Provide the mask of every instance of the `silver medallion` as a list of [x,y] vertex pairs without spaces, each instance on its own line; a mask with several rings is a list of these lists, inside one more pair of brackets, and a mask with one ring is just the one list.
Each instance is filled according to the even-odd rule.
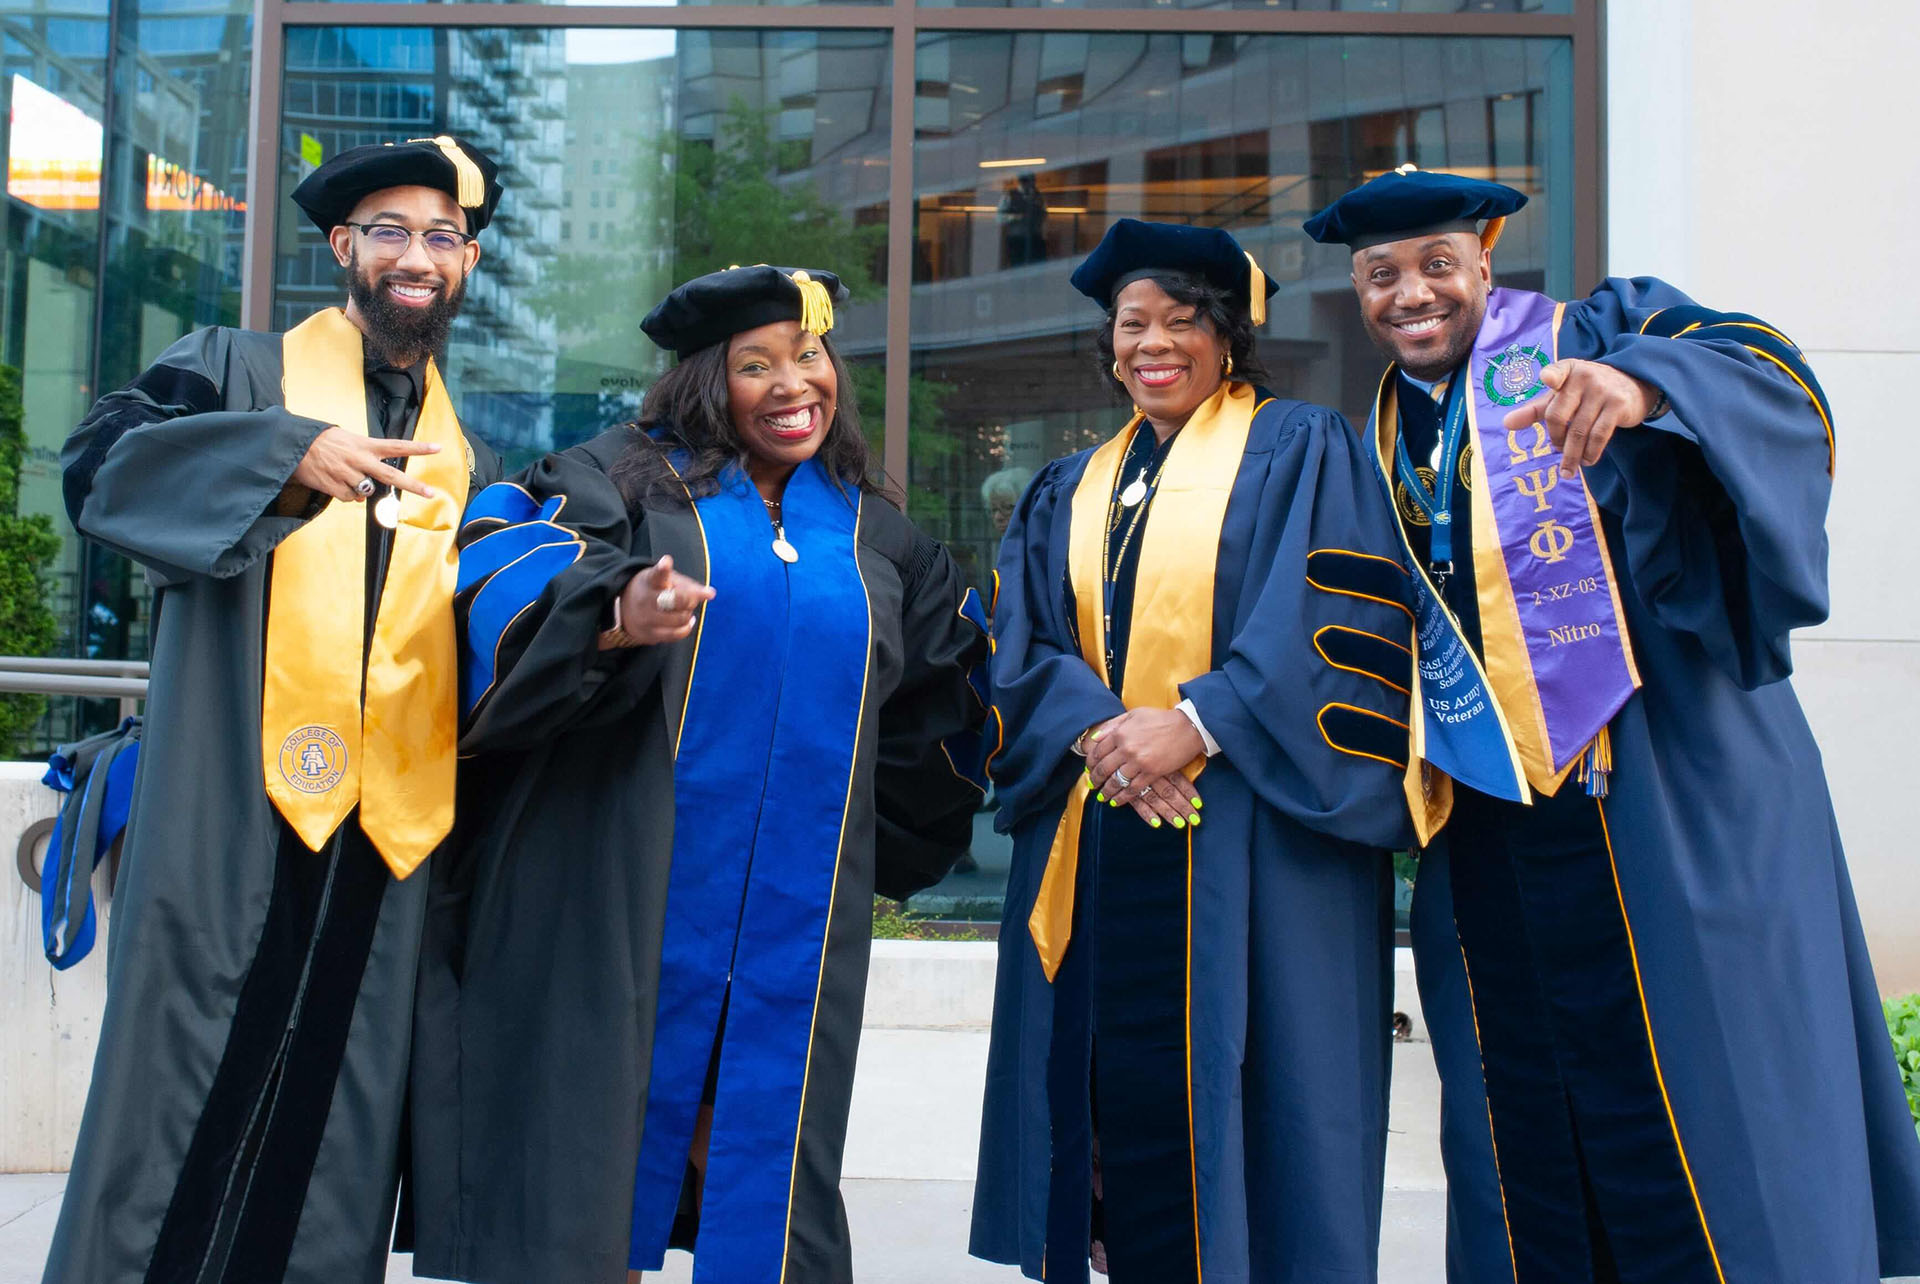
[[771,545],[772,550],[777,557],[784,562],[791,564],[797,562],[799,555],[798,550],[781,534],[776,536]]
[[1147,495],[1148,489],[1143,474],[1132,481],[1122,489],[1119,498],[1121,505],[1130,508],[1137,505],[1143,501]]
[[395,529],[399,525],[401,514],[401,501],[396,492],[390,489],[384,496],[375,503],[373,513],[375,520],[383,527],[389,530]]

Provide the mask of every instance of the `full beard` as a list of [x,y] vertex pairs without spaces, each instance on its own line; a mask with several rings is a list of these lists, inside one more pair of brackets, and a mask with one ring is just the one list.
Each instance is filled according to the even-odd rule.
[[[370,276],[361,270],[357,254],[348,266],[347,280],[349,297],[363,321],[368,344],[386,363],[409,366],[422,358],[442,354],[464,299],[465,281],[463,277],[449,289],[439,278],[422,281],[401,273],[389,272]],[[388,280],[433,286],[438,293],[425,307],[413,307],[397,302],[384,287]]]

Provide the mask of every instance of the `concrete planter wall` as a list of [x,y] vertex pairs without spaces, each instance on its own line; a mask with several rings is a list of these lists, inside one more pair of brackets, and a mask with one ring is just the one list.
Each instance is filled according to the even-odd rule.
[[[94,951],[74,968],[58,973],[46,962],[41,943],[41,902],[16,873],[14,857],[22,836],[37,821],[54,816],[57,795],[39,783],[44,765],[0,762],[0,879],[6,889],[0,900],[5,909],[4,929],[0,929],[0,1173],[62,1171],[69,1166],[90,1076],[105,993],[104,923]],[[94,881],[95,898],[105,898],[104,870]]]

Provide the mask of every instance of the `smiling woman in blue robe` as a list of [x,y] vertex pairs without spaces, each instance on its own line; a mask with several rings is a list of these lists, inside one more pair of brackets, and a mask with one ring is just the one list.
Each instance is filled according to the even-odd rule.
[[1101,354],[1139,409],[1106,445],[1050,463],[1026,490],[1001,547],[993,687],[1006,738],[992,770],[1015,849],[1002,941],[971,1251],[1050,1281],[1086,1281],[1090,1265],[1124,1284],[1373,1280],[1376,1271],[1390,1057],[1390,848],[1401,840],[1411,622],[1393,528],[1352,429],[1337,413],[1260,389],[1253,339],[1270,287],[1250,258],[1224,231],[1121,221],[1073,278],[1106,313]]
[[616,1281],[660,1267],[669,1246],[693,1249],[699,1284],[851,1284],[850,1242],[838,1185],[866,978],[874,892],[899,897],[937,881],[966,847],[982,792],[946,748],[976,735],[986,709],[968,682],[987,645],[951,558],[868,485],[869,465],[844,369],[825,338],[839,284],[831,274],[760,266],[717,273],[681,285],[643,324],[682,360],[651,388],[638,425],[614,430],[482,493],[466,513],[457,605],[465,624],[468,776],[462,850],[437,885],[414,1068],[417,1270],[464,1279]]

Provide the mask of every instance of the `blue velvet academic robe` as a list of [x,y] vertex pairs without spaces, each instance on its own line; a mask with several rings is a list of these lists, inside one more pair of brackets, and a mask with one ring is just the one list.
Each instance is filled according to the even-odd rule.
[[[1412,923],[1423,1003],[1443,1081],[1443,1151],[1449,1178],[1449,1278],[1457,1284],[1587,1279],[1586,1263],[1540,1257],[1580,1243],[1596,1210],[1627,1280],[1854,1283],[1920,1272],[1920,1151],[1896,1075],[1816,746],[1790,685],[1789,631],[1824,619],[1832,432],[1798,351],[1750,318],[1708,312],[1659,280],[1611,280],[1565,310],[1557,357],[1600,359],[1667,392],[1672,411],[1620,433],[1584,476],[1599,507],[1643,687],[1611,721],[1611,792],[1597,801],[1571,782],[1525,817],[1517,805],[1468,796],[1422,858]],[[1564,1099],[1517,1103],[1488,1093],[1545,1041],[1562,1068]],[[1500,975],[1463,965],[1463,928],[1491,907],[1504,915],[1510,948],[1482,932]],[[1577,1184],[1557,1234],[1539,1235],[1543,1191],[1559,1177],[1589,1185],[1584,1217]],[[1494,846],[1514,855],[1522,886],[1460,876]],[[1553,997],[1551,1017],[1512,1010],[1515,977]],[[1552,1171],[1542,1156],[1568,1155],[1568,1118],[1584,1149],[1578,1173]],[[1479,646],[1469,584],[1448,588]],[[1592,958],[1569,958],[1566,940],[1593,933]],[[1609,1025],[1621,1037],[1608,1048],[1580,1047]]]
[[[460,616],[465,650],[464,809],[452,856],[435,869],[414,1025],[412,1205],[419,1273],[486,1284],[621,1284],[630,1265],[656,1270],[673,1234],[683,1247],[697,1230],[696,1284],[852,1284],[852,1250],[838,1186],[864,998],[875,892],[899,898],[938,881],[965,847],[982,793],[946,748],[976,732],[985,712],[967,678],[987,648],[950,555],[878,495],[839,489],[817,461],[800,465],[785,488],[782,520],[799,562],[776,559],[765,504],[736,466],[722,472],[718,492],[689,505],[664,488],[631,501],[611,474],[655,448],[621,427],[542,461],[474,498],[462,532]],[[657,645],[598,650],[609,607],[637,570],[663,556],[718,591],[689,637]],[[714,1109],[699,1215],[675,1219],[701,1104]]]
[[[1192,831],[1150,830],[1131,813],[1091,803],[1079,850],[1075,926],[1059,972],[1049,983],[1027,926],[1070,786],[1083,767],[1069,747],[1083,729],[1120,713],[1124,706],[1106,678],[1081,657],[1067,572],[1073,494],[1090,455],[1084,452],[1053,462],[1034,478],[1003,542],[995,614],[994,703],[1005,724],[1004,748],[994,761],[1002,827],[1015,842],[1002,936],[971,1249],[976,1256],[1017,1264],[1033,1279],[1087,1280],[1094,1112],[1099,1112],[1114,1284],[1164,1284],[1201,1273],[1209,1284],[1372,1280],[1375,1270],[1386,1139],[1391,985],[1390,863],[1385,849],[1404,841],[1400,764],[1338,750],[1320,727],[1335,706],[1397,728],[1405,719],[1407,654],[1383,661],[1401,690],[1363,672],[1382,653],[1349,656],[1341,637],[1394,653],[1380,638],[1405,639],[1405,587],[1384,502],[1352,429],[1339,415],[1301,402],[1268,401],[1254,415],[1217,547],[1194,547],[1195,559],[1216,557],[1210,669],[1182,684],[1221,750],[1200,774],[1205,822]],[[1132,959],[1143,1007],[1170,986],[1190,1006],[1165,1043],[1144,1050],[1159,1060],[1185,1054],[1189,1108],[1173,1101],[1178,1152],[1155,1205],[1187,1235],[1186,1262],[1169,1271],[1130,1269],[1117,1237],[1143,1228],[1116,1224],[1116,1150],[1136,1129],[1168,1130],[1166,1117],[1088,1099],[1096,1045],[1100,1077],[1138,1052],[1125,1001],[1094,977],[1120,956],[1154,953],[1165,960],[1157,976]],[[1100,869],[1156,845],[1179,877],[1192,876],[1184,903],[1177,892],[1163,932],[1116,939],[1102,931],[1101,912],[1121,902],[1143,922],[1137,889]],[[1388,758],[1405,752],[1391,735],[1380,748]]]

